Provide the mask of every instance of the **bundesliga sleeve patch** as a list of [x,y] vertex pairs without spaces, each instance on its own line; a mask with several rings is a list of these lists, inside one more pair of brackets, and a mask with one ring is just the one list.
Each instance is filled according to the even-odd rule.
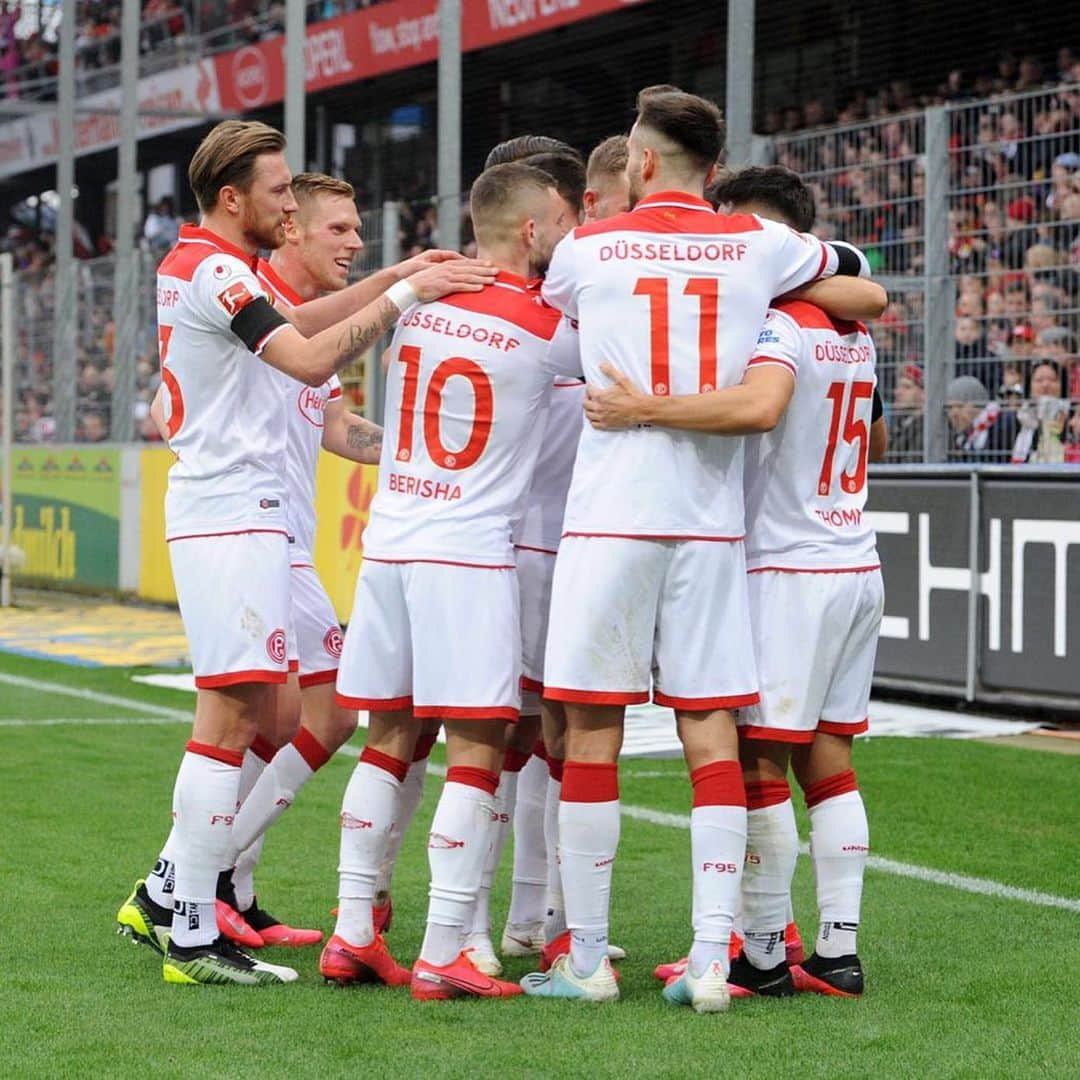
[[254,296],[243,281],[237,281],[217,294],[217,300],[231,317],[235,317],[240,311],[254,300]]

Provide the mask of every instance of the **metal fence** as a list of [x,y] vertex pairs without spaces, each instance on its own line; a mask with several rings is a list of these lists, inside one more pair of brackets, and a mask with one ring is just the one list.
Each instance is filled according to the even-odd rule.
[[801,172],[814,187],[819,207],[819,233],[847,239],[863,248],[892,295],[891,309],[874,329],[879,355],[879,377],[893,436],[889,459],[896,462],[1056,463],[1080,460],[1080,89],[1070,85],[1022,94],[1001,95],[862,124],[775,138],[775,160]]
[[[892,435],[890,462],[1080,462],[1080,85],[1004,95],[874,121],[774,137],[773,159],[804,174],[818,198],[818,233],[847,239],[864,249],[876,274],[890,289],[892,307],[873,329],[879,352],[879,379]],[[112,260],[104,259],[78,263],[76,357],[52,357],[54,321],[52,271],[39,269],[20,276],[17,287],[18,368],[15,433],[18,440],[49,440],[64,393],[75,393],[75,437],[91,439],[113,427]],[[356,271],[361,274],[439,243],[437,201],[418,195],[363,213],[365,249]],[[154,437],[144,411],[157,382],[151,256],[141,257],[139,287],[130,301],[140,306],[137,347],[121,362],[135,365],[133,424],[136,438]],[[381,412],[381,366],[368,363],[345,375],[350,402],[372,416]]]

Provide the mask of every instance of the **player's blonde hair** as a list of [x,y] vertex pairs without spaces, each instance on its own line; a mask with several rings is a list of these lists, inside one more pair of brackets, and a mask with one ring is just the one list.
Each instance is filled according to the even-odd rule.
[[188,172],[189,184],[202,212],[207,213],[217,205],[220,191],[224,186],[233,186],[244,192],[250,188],[257,158],[263,155],[283,152],[286,145],[285,137],[280,131],[258,121],[227,120],[216,125],[201,142],[190,162]]
[[319,196],[323,195],[346,198],[351,202],[355,202],[355,189],[348,181],[322,173],[306,172],[295,175],[292,181],[292,189],[298,208],[296,216],[302,221],[307,221],[309,213],[315,206]]
[[626,172],[628,157],[628,137],[620,134],[608,137],[596,146],[589,155],[586,172],[588,186],[594,188],[602,181]]

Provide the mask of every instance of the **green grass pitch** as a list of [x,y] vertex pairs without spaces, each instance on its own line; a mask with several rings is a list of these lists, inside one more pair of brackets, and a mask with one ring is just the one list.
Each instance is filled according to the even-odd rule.
[[[0,654],[0,798],[4,837],[0,857],[0,1077],[253,1077],[694,1077],[799,1078],[1080,1076],[1080,913],[870,871],[867,876],[860,947],[869,989],[859,1002],[813,997],[735,1002],[729,1014],[703,1017],[664,1005],[651,967],[685,953],[689,938],[688,832],[625,817],[614,888],[612,937],[627,949],[620,1004],[600,1007],[523,999],[416,1004],[402,990],[328,988],[317,974],[318,950],[267,950],[268,958],[300,969],[297,985],[251,990],[168,986],[154,954],[115,935],[114,914],[135,879],[148,871],[168,828],[171,785],[186,734],[183,723],[110,723],[139,711],[2,681],[10,674],[189,711],[191,696],[137,686],[126,670],[85,669]],[[1080,894],[1080,762],[1072,756],[967,742],[881,738],[859,743],[856,763],[870,816],[873,852],[892,859],[1066,897]],[[337,814],[352,760],[341,754],[315,777],[268,838],[259,877],[261,900],[280,917],[330,930],[336,883]],[[397,957],[408,964],[417,953],[427,899],[423,835],[442,781],[432,776],[395,880],[395,923],[388,939]],[[622,769],[623,803],[679,814],[689,812],[689,789],[679,762],[630,761]],[[796,917],[810,939],[815,925],[811,867],[800,857],[795,887]],[[494,905],[495,929],[501,931],[510,877],[506,858]],[[520,978],[529,962],[508,961],[507,975]]]

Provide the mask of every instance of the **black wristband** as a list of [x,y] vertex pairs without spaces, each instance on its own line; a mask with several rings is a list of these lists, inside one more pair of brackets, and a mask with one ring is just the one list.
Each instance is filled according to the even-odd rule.
[[881,418],[884,414],[883,402],[876,386],[873,391],[872,406],[872,412],[871,417],[872,423]]

